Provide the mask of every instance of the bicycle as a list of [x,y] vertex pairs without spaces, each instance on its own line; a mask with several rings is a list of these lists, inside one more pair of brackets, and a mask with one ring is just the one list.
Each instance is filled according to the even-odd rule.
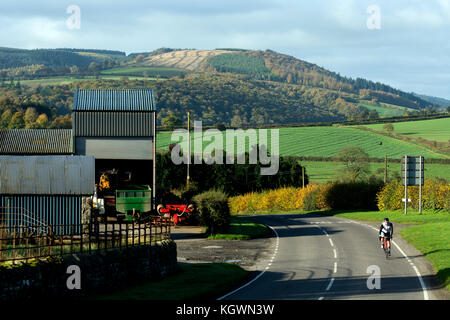
[[391,239],[388,237],[383,237],[383,249],[385,253],[386,260],[388,260],[390,255],[391,243]]

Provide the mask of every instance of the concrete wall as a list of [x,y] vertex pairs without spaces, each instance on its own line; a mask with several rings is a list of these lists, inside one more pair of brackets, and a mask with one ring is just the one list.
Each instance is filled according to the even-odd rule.
[[[0,301],[24,299],[38,299],[78,297],[110,291],[125,285],[139,284],[145,281],[157,279],[173,273],[177,271],[177,255],[175,242],[168,240],[156,245],[131,247],[126,250],[114,250],[93,254],[80,254],[42,261],[38,263],[28,263],[11,267],[0,266]],[[67,281],[72,274],[67,272],[67,268],[72,265],[80,266],[81,274],[81,289],[68,290]]]

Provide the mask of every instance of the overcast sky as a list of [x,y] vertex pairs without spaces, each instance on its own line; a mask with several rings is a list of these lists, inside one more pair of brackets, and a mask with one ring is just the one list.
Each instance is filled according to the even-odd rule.
[[[346,76],[364,78],[385,83],[402,90],[437,96],[450,99],[450,0],[321,0],[317,1],[283,0],[194,0],[129,0],[125,1],[85,0],[18,0],[10,1],[0,0],[0,46],[22,48],[79,48],[119,50],[127,53],[149,51],[162,47],[207,49],[222,48],[270,49],[308,61]],[[80,9],[79,30],[77,26],[76,12],[67,10],[73,4]]]

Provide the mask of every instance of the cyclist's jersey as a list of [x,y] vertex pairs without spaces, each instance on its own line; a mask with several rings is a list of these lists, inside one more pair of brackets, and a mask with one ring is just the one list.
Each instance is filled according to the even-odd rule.
[[388,224],[382,223],[380,227],[379,233],[380,237],[385,236],[383,237],[390,238],[391,238],[393,234],[393,226],[391,222],[388,222]]

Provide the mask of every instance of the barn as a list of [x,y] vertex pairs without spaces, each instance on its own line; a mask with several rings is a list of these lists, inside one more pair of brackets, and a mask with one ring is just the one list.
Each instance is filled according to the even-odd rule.
[[72,129],[4,130],[0,132],[0,214],[4,214],[14,207],[16,211],[26,212],[46,224],[81,223],[82,198],[92,196],[102,174],[106,172],[116,172],[118,184],[132,187],[138,185],[148,185],[152,192],[152,199],[155,199],[156,191],[155,179],[156,127],[156,108],[153,89],[131,89],[127,90],[75,90],[72,112]]

